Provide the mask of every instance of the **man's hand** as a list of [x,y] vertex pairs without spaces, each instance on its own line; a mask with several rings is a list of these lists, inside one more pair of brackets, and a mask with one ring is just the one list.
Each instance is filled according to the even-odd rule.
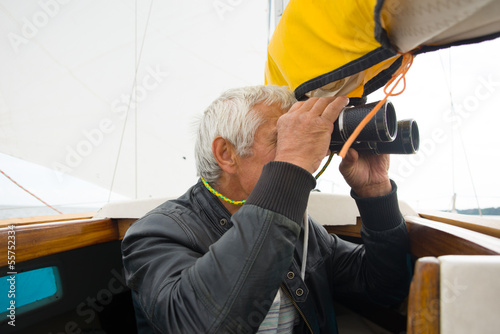
[[288,162],[299,166],[307,170],[312,173],[317,170],[325,156],[327,155],[334,123],[341,111],[348,103],[349,99],[346,97],[325,97],[319,98],[313,97],[305,101],[295,103],[288,112],[284,114],[278,119],[277,126],[277,143],[275,160]]
[[392,191],[392,187],[388,176],[388,172],[390,161],[389,155],[375,155],[370,153],[360,154],[352,148],[350,148],[346,156],[340,164],[339,169],[346,181],[356,194],[361,197],[373,197],[385,195]]

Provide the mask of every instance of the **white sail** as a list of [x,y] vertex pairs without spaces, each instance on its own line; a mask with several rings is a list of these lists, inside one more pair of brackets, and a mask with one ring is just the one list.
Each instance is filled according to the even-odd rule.
[[193,156],[193,124],[197,115],[223,90],[236,86],[262,83],[267,41],[267,1],[95,1],[29,0],[23,1],[0,1],[1,62],[0,89],[0,152],[52,168],[54,182],[63,182],[67,175],[75,176],[132,198],[140,198],[179,194],[196,180]]
[[[129,198],[140,198],[177,196],[196,181],[193,153],[194,122],[208,104],[226,88],[263,83],[269,22],[268,1],[216,0],[212,1],[126,1],[0,0],[0,111],[0,152],[49,168],[52,172],[43,174],[44,186],[53,193],[68,197],[73,176]],[[419,208],[451,208],[452,193],[457,192],[457,207],[472,207],[476,202],[469,171],[474,175],[474,184],[483,206],[498,206],[500,178],[496,177],[500,159],[498,127],[499,122],[500,70],[496,56],[500,51],[500,39],[417,56],[407,78],[407,89],[402,95],[391,99],[395,105],[398,118],[416,118],[421,132],[421,150],[416,156],[396,156],[392,157],[391,176],[398,182],[400,197]],[[347,194],[349,190],[334,163],[319,180],[318,186],[322,191]],[[459,144],[458,133],[462,134],[468,158],[469,170]],[[28,187],[51,203],[56,204],[40,189]],[[450,100],[461,110],[454,114],[450,112]],[[272,22],[279,19],[279,13],[271,13]],[[368,98],[373,100],[382,98],[378,92]],[[25,186],[24,177],[16,177]],[[2,190],[2,196],[8,198],[9,194]]]

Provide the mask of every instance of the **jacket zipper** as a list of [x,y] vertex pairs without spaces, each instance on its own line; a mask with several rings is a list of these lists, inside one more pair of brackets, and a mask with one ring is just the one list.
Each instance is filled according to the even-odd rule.
[[305,316],[292,297],[288,291],[285,287],[284,284],[281,284],[282,291],[286,292],[285,293],[291,301],[298,312],[304,321],[308,328],[310,333],[313,334],[315,334],[314,333],[307,320]]

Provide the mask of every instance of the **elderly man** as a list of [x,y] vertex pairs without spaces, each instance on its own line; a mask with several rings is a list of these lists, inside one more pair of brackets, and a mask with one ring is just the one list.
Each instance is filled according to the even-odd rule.
[[[353,244],[328,234],[324,228],[305,215],[309,194],[316,184],[313,174],[327,154],[334,121],[348,102],[348,98],[311,98],[304,102],[296,102],[289,89],[274,86],[258,86],[231,90],[223,94],[206,110],[200,123],[195,152],[200,181],[179,198],[162,204],[132,225],[124,238],[122,249],[127,281],[133,293],[140,333],[337,333],[333,303],[338,298],[363,298],[385,305],[397,304],[407,295],[409,276],[406,261],[408,242],[406,226],[398,207],[395,184],[388,179],[389,156],[360,155],[352,149],[340,165],[340,170],[352,190],[363,221],[363,245]],[[305,237],[309,245],[304,253]]]

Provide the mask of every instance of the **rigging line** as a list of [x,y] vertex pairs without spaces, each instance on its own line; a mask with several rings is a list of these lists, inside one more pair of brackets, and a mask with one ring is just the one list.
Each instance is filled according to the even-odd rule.
[[[455,120],[457,116],[456,111],[454,107],[454,103],[452,89],[452,76],[451,53],[451,49],[448,49],[448,75],[445,69],[445,65],[443,61],[442,53],[439,53],[440,60],[444,75],[449,97],[451,114],[452,114]],[[452,212],[455,208],[456,198],[456,189],[455,156],[455,127],[453,122],[450,122],[451,140],[451,166],[452,194],[453,192],[452,201]]]
[[1,173],[16,185],[23,190],[41,202],[48,207],[57,212],[60,214],[64,214],[63,213],[52,206],[38,197],[28,190],[22,186],[17,182],[14,180],[2,170],[0,170],[0,174]]
[[[126,112],[119,144],[117,157],[115,163],[112,179],[108,196],[108,203],[110,201],[112,190],[114,186],[118,164],[121,153],[124,137],[124,135],[132,101],[133,94],[130,94],[129,102],[128,103],[127,112]],[[141,61],[143,49],[144,47],[145,39],[149,25],[152,9],[153,4],[153,0],[151,0],[148,14],[144,30],[142,42],[139,54],[136,59],[134,78],[132,86],[132,91],[137,84],[137,75],[140,61]],[[137,44],[136,46],[135,55],[137,55]],[[137,105],[137,100],[135,100],[135,105]],[[137,10],[135,14],[137,18]],[[136,20],[137,25],[137,19]]]
[[[457,196],[456,191],[456,171],[455,166],[456,162],[455,155],[456,150],[455,147],[455,129],[452,121],[450,125],[452,134],[451,138],[452,152],[452,182],[453,200],[453,204],[452,211],[456,211],[456,200]],[[452,115],[457,118],[457,115],[452,94],[452,76],[451,53],[451,49],[448,50],[449,64],[449,95]]]
[[268,24],[267,31],[267,44],[268,46],[270,41],[271,35],[270,37],[271,27],[271,17],[272,9],[274,1],[272,0],[268,0],[268,19],[267,26]]
[[476,202],[478,210],[480,216],[482,216],[482,211],[480,206],[474,181],[469,162],[464,143],[463,138],[460,131],[458,131],[458,134],[464,155],[465,160],[467,167],[467,171],[468,171]]
[[[137,91],[137,80],[134,80],[134,97],[135,105],[134,103],[135,115],[135,119],[134,123],[135,127],[134,140],[135,151],[134,164],[135,178],[134,176],[135,184],[135,199],[137,199],[138,191],[138,164],[137,160],[138,156],[138,146],[137,135],[138,123],[137,125],[138,118],[138,114]],[[138,0],[135,0],[135,62],[136,74],[138,67],[138,9]]]
[[[454,131],[453,121],[451,124],[452,136],[451,135],[452,150],[452,169],[453,203],[453,210],[455,207],[456,196],[455,179],[455,150],[454,137],[455,133],[456,133],[460,141],[461,146],[466,164],[473,191],[477,206],[478,211],[480,216],[482,216],[482,211],[480,206],[474,181],[468,157],[462,135],[461,131]],[[451,63],[451,50],[448,50],[449,60],[449,79],[448,88],[450,99],[450,103],[452,115],[457,116],[456,113],[452,96]],[[444,65],[440,56],[441,63],[444,71]]]

